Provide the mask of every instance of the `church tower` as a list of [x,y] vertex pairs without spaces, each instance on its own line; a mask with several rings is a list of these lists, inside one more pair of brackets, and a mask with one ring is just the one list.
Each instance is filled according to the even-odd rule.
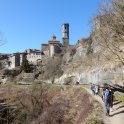
[[62,23],[62,42],[64,47],[67,47],[69,44],[69,24],[68,23],[64,23],[63,25]]

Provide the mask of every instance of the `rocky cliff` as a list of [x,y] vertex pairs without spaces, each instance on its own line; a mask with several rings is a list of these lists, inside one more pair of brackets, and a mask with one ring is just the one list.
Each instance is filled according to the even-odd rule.
[[[55,78],[54,83],[64,84],[66,81],[64,80],[70,80],[72,84],[75,84],[77,81],[82,84],[83,83],[91,83],[104,84],[102,83],[117,84],[123,86],[124,84],[124,66],[122,63],[114,61],[108,60],[107,57],[103,56],[102,52],[110,56],[110,54],[105,51],[101,51],[104,49],[95,50],[95,53],[93,50],[92,53],[88,54],[88,50],[94,48],[94,49],[96,48],[93,43],[89,45],[89,44],[82,43],[85,41],[81,41],[79,42],[78,42],[75,48],[76,50],[75,54],[71,56],[68,52],[64,55],[64,59],[67,58],[65,63],[63,66],[64,73],[61,77],[57,78]],[[46,82],[51,83],[51,80],[47,80]]]

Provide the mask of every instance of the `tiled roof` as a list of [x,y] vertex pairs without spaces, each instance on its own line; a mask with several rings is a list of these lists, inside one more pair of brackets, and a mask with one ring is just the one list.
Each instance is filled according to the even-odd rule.
[[53,43],[57,44],[61,42],[57,40],[56,41],[56,37],[57,36],[53,35],[51,40],[49,40],[49,44],[55,44]]

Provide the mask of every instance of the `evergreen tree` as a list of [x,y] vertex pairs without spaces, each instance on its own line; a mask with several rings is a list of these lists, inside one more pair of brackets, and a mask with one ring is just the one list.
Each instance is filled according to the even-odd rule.
[[21,71],[23,71],[27,73],[30,72],[30,65],[28,61],[29,60],[23,60],[21,66]]

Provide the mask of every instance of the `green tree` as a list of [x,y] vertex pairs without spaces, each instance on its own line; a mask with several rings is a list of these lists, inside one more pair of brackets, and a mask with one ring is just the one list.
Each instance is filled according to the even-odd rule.
[[21,66],[21,71],[23,71],[27,73],[30,72],[30,65],[28,61],[29,60],[23,60]]

